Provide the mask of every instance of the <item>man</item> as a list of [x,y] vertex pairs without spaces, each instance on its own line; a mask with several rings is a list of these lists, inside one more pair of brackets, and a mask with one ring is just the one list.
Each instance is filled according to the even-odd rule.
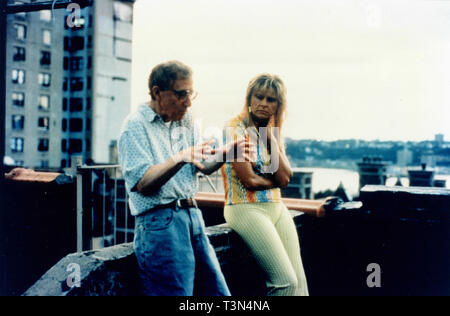
[[119,142],[119,157],[129,196],[129,202],[132,215],[136,216],[134,248],[145,295],[166,295],[189,296],[193,295],[222,296],[230,295],[229,291],[214,251],[204,231],[205,227],[201,212],[197,207],[194,198],[197,192],[197,182],[196,173],[200,170],[207,175],[219,169],[230,152],[236,149],[242,154],[240,158],[248,160],[253,151],[252,145],[242,140],[227,144],[220,148],[213,150],[210,142],[198,144],[199,134],[195,129],[188,109],[196,95],[193,89],[192,70],[177,60],[158,65],[153,69],[149,79],[149,86],[151,101],[140,106],[137,112],[128,116],[123,125]]

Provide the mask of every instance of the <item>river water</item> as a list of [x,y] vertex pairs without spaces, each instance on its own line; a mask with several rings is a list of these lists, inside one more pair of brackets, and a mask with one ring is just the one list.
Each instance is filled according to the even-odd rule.
[[[296,171],[311,172],[313,173],[312,186],[312,190],[314,194],[322,191],[331,190],[336,190],[341,182],[349,195],[353,197],[359,196],[359,176],[358,172],[343,169],[321,168],[295,168]],[[446,188],[450,189],[450,175],[435,175],[435,180],[446,180]],[[386,186],[394,186],[397,181],[397,177],[389,177],[386,182]],[[401,180],[403,186],[409,186],[409,179],[406,177],[402,177]]]

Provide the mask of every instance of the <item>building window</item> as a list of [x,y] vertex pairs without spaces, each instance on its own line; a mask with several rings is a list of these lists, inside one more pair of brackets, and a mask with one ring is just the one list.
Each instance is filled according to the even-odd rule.
[[15,160],[15,165],[18,167],[23,167],[24,165],[24,161],[22,160]]
[[48,131],[49,129],[50,124],[49,123],[49,117],[40,117],[38,120],[38,129],[42,131]]
[[92,56],[88,56],[87,69],[91,69],[92,67]]
[[91,90],[92,88],[92,77],[90,76],[88,76],[87,81],[87,90]]
[[13,105],[16,106],[23,107],[25,103],[25,95],[24,93],[14,92],[12,93],[12,97]]
[[50,46],[51,44],[51,31],[49,30],[43,30],[42,35],[42,41],[44,45],[46,45]]
[[67,166],[67,161],[64,159],[62,159],[61,162],[61,168],[66,168]]
[[40,168],[45,169],[45,168],[49,168],[49,161],[47,160],[41,160],[40,163]]
[[41,55],[40,64],[44,66],[47,66],[51,64],[51,53],[47,51],[41,51]]
[[15,24],[14,27],[17,41],[18,40],[22,40],[22,41],[26,39],[27,31],[26,26],[19,24]]
[[38,151],[41,152],[48,152],[49,150],[49,140],[47,139],[39,139],[38,142]]
[[64,50],[66,51],[70,51],[70,37],[65,36],[64,39]]
[[64,77],[63,82],[63,91],[68,91],[68,78],[66,77]]
[[50,97],[46,95],[41,95],[39,98],[39,104],[38,108],[41,110],[48,111],[50,107]]
[[67,51],[73,52],[84,49],[84,37],[77,36],[71,37],[66,37],[68,36],[64,37],[64,50]]
[[69,70],[69,57],[64,57],[63,62],[63,69],[65,70]]
[[70,89],[72,91],[82,91],[84,86],[83,78],[79,77],[73,77],[75,78],[71,78]]
[[310,199],[311,195],[311,189],[309,188],[305,188],[305,195],[307,195],[303,198],[307,199]]
[[114,14],[114,20],[131,23],[133,22],[133,11],[132,7],[126,4],[116,1],[115,1],[113,6]]
[[22,138],[12,138],[11,140],[10,147],[13,153],[14,152],[24,152],[24,139]]
[[12,72],[12,83],[21,85],[25,83],[25,72],[26,71],[22,70],[13,69]]
[[40,13],[40,20],[43,21],[47,22],[51,22],[52,16],[51,10],[41,10]]
[[70,154],[75,153],[81,153],[83,150],[83,141],[80,139],[70,139],[69,142],[69,152]]
[[70,98],[70,112],[79,112],[83,111],[83,98]]
[[62,108],[63,112],[66,112],[68,107],[68,100],[67,98],[63,98],[63,103]]
[[12,118],[12,129],[15,130],[23,130],[24,128],[24,123],[25,117],[21,115],[13,115]]
[[62,139],[61,144],[61,151],[64,153],[68,152],[67,151],[67,141],[66,139]]
[[62,131],[65,132],[67,131],[67,119],[63,119],[62,122]]
[[38,78],[38,83],[43,87],[50,87],[51,83],[51,75],[46,73],[39,73]]
[[20,13],[15,13],[14,16],[16,20],[25,21],[26,21],[27,17],[27,13],[23,12],[18,12]]
[[86,98],[86,110],[90,110],[91,108],[91,98],[87,97],[89,98]]
[[70,60],[71,70],[74,71],[82,70],[84,66],[84,61],[83,57],[72,57]]
[[85,49],[84,48],[84,37],[76,36],[78,37],[72,37],[71,39],[71,43],[70,48],[72,52]]
[[26,53],[25,48],[15,46],[17,47],[14,47],[13,61],[17,61],[15,62],[21,61],[25,61],[26,59]]
[[71,132],[82,132],[83,130],[83,120],[81,119],[70,119],[69,130]]

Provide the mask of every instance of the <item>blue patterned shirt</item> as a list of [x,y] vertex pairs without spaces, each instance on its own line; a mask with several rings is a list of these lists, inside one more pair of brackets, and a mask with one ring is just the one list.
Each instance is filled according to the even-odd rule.
[[126,189],[129,195],[129,202],[131,214],[135,216],[159,205],[171,203],[176,200],[195,197],[198,189],[197,168],[191,164],[187,164],[178,171],[169,181],[156,191],[144,195],[136,191],[135,187],[150,167],[165,162],[175,154],[198,143],[200,136],[199,131],[195,126],[191,116],[188,112],[182,120],[173,122],[168,126],[158,114],[147,104],[142,104],[135,113],[130,114],[125,120],[122,127],[118,144],[119,154],[119,159],[126,185]]

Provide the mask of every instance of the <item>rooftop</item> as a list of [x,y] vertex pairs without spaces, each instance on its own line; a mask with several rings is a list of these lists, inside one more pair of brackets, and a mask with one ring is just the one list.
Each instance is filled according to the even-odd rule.
[[[324,212],[316,212],[320,201],[295,199],[284,199],[291,212],[299,234],[302,255],[311,295],[450,295],[450,271],[450,190],[439,188],[416,188],[367,186],[361,189],[361,202],[331,203]],[[75,181],[57,181],[58,175],[33,175],[23,171],[7,179],[9,190],[7,200],[14,212],[8,212],[7,225],[2,220],[2,240],[7,240],[1,268],[3,275],[14,276],[0,284],[2,292],[8,295],[140,295],[135,260],[131,240],[107,248],[84,251],[76,251],[77,222]],[[223,222],[222,214],[224,197],[220,194],[202,192],[198,194],[197,199],[206,221],[208,237],[214,247],[233,295],[265,295],[264,275],[240,237]],[[368,280],[373,263],[380,267],[381,287],[374,286]],[[73,271],[71,263],[80,268],[80,287],[72,286],[69,277]],[[18,200],[13,197],[24,193],[29,192],[29,199]],[[20,282],[16,281],[20,271],[26,271],[19,276],[28,278]],[[15,291],[7,287],[16,284]]]

